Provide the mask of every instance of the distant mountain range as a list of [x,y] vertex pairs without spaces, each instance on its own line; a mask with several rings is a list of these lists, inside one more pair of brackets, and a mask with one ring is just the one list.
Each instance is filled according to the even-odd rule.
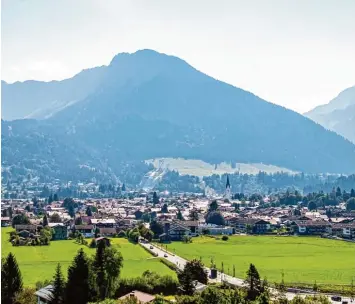
[[304,115],[311,119],[328,129],[334,131],[355,143],[355,85],[341,92],[337,97],[332,100],[327,104],[319,106],[308,112]]
[[[83,71],[71,79],[49,82],[29,81],[11,84],[2,83],[3,92],[2,151],[2,167],[20,172],[26,169],[45,175],[58,176],[71,176],[80,167],[89,172],[102,172],[114,175],[119,171],[123,163],[165,157],[199,159],[215,165],[222,162],[239,163],[263,163],[288,168],[296,171],[350,173],[355,172],[355,145],[299,114],[261,99],[251,93],[217,80],[200,72],[179,58],[158,53],[151,50],[142,50],[132,54],[122,53],[115,56],[109,65]],[[19,119],[24,117],[37,119]]]

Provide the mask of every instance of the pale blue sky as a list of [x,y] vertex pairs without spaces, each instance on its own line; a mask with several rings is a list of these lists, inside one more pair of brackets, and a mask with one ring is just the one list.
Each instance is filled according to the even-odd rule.
[[319,104],[326,103],[344,89],[355,84],[355,0],[349,0],[197,0],[126,0],[2,0],[2,79],[11,82],[30,79],[47,80],[68,78],[85,68],[108,64],[114,55],[121,52],[133,52],[139,49],[150,48],[165,53],[179,56],[198,69],[216,78],[250,91],[267,100],[301,112],[308,110]]

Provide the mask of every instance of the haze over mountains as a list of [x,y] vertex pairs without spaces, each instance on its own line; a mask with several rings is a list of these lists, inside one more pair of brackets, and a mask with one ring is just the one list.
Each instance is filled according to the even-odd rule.
[[12,84],[2,83],[3,93],[3,119],[9,120],[28,117],[40,120],[28,120],[2,121],[2,139],[3,167],[17,166],[18,170],[28,169],[45,174],[67,177],[80,167],[115,174],[123,162],[138,161],[162,157],[178,157],[202,160],[211,163],[229,162],[248,163],[262,163],[284,167],[295,171],[316,172],[351,173],[355,172],[355,146],[340,136],[325,129],[302,115],[268,102],[248,92],[217,80],[198,71],[181,59],[149,50],[143,50],[132,54],[124,53],[116,55],[109,65],[83,71],[74,77],[63,81],[42,82],[30,81]]
[[319,106],[308,112],[304,114],[306,116],[330,130],[334,131],[355,143],[355,85],[341,92],[337,97],[332,100],[327,104]]

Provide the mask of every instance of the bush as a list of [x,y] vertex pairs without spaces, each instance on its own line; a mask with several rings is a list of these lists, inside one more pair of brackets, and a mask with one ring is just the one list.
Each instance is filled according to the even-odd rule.
[[226,241],[230,238],[226,235],[223,235],[222,238],[223,241]]
[[149,271],[145,271],[141,277],[125,279],[120,279],[119,283],[119,287],[117,289],[115,293],[115,298],[120,297],[134,290],[138,290],[144,292],[154,294],[160,294],[167,295],[176,294],[178,290],[178,282],[170,276],[161,276],[154,272]]
[[182,241],[187,244],[188,243],[192,243],[192,238],[190,236],[186,235],[184,235]]
[[167,267],[176,272],[179,272],[180,271],[178,267],[173,263],[163,258],[161,258],[159,259],[161,263],[165,264]]

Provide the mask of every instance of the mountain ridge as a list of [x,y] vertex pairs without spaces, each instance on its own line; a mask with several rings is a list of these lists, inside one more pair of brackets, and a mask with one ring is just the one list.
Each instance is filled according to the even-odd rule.
[[[101,67],[100,74],[92,78],[94,86],[89,93],[86,81],[79,92],[82,98],[41,121],[35,123],[24,120],[14,121],[2,121],[3,130],[11,129],[12,134],[2,131],[4,159],[8,164],[19,163],[38,168],[42,166],[38,164],[40,158],[62,171],[70,169],[63,167],[68,157],[73,168],[85,165],[93,167],[97,166],[97,170],[110,170],[115,173],[123,161],[143,161],[148,159],[170,157],[202,160],[211,163],[229,162],[254,163],[262,163],[284,167],[296,171],[310,172],[351,173],[355,171],[355,146],[335,133],[327,130],[300,114],[262,99],[252,93],[215,79],[199,71],[180,58],[163,54],[153,51],[142,50],[132,54],[117,54],[108,66]],[[63,155],[56,153],[54,159],[38,149],[46,151],[53,149],[63,149]],[[44,146],[40,148],[34,147],[30,141],[39,141]],[[51,148],[47,147],[46,141],[52,144]]]
[[352,86],[339,93],[336,97],[332,99],[329,103],[315,107],[314,109],[305,113],[304,115],[309,118],[318,123],[327,129],[331,130],[342,136],[355,143],[355,86]]

